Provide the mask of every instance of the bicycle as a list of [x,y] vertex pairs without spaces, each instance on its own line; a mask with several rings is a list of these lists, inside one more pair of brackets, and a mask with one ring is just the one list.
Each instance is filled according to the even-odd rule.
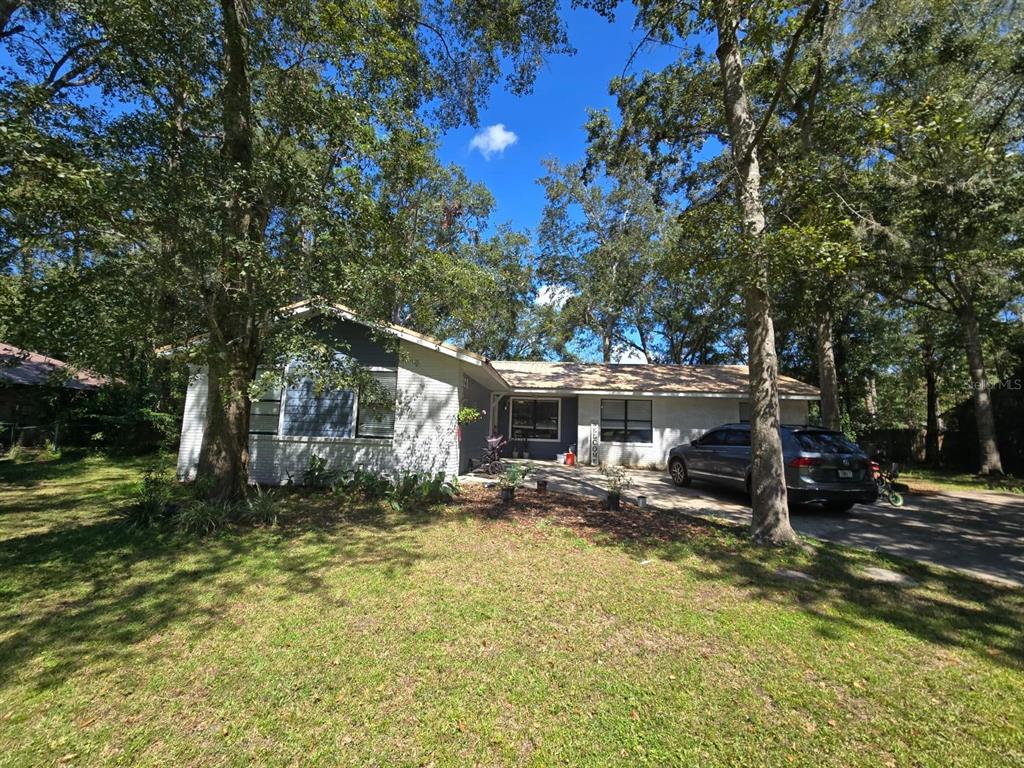
[[872,461],[871,466],[872,471],[878,490],[879,498],[886,501],[895,507],[899,507],[903,506],[905,500],[902,494],[896,490],[895,486],[899,473],[899,469],[898,464],[893,463],[888,471],[882,470],[880,465],[877,461]]

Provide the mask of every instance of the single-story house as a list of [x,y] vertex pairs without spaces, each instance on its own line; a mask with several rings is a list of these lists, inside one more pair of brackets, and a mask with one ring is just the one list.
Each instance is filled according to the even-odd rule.
[[[669,448],[724,422],[742,421],[748,416],[747,367],[495,361],[400,326],[370,321],[339,305],[321,309],[306,301],[288,308],[293,315],[314,318],[321,338],[332,340],[394,394],[394,409],[383,412],[360,408],[358,392],[317,392],[308,380],[263,393],[253,404],[250,429],[250,479],[261,484],[301,482],[313,454],[340,468],[361,468],[386,474],[409,472],[443,472],[449,477],[467,472],[495,427],[536,459],[551,459],[574,445],[581,464],[616,463],[664,467]],[[178,461],[179,477],[195,477],[206,417],[207,383],[203,371],[196,369],[188,388]],[[808,403],[819,399],[818,388],[781,376],[779,383],[783,422],[806,424]],[[459,424],[459,411],[469,407],[485,414],[475,422]]]
[[13,442],[17,434],[27,439],[32,431],[47,431],[54,428],[52,421],[54,408],[53,398],[54,392],[60,392],[64,401],[88,396],[109,383],[107,378],[87,370],[76,368],[63,361],[5,343],[0,344],[0,442]]

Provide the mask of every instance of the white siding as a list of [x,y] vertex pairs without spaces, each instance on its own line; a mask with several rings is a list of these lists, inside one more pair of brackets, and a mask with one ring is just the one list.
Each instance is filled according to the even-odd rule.
[[[395,432],[392,440],[349,438],[341,439],[255,435],[250,437],[250,480],[269,485],[284,484],[291,478],[297,483],[301,483],[311,455],[316,454],[328,460],[329,464],[340,469],[357,468],[388,474],[410,471],[443,472],[448,476],[456,476],[458,469],[458,449],[456,438],[458,403],[458,387],[461,381],[461,363],[452,357],[402,341],[398,373]],[[178,465],[179,475],[189,478],[194,477],[205,412],[205,376],[200,394],[197,383],[190,385],[186,400],[186,413]]]
[[[739,398],[703,397],[696,396],[672,397],[634,398],[627,399],[650,399],[652,403],[653,439],[651,444],[603,442],[599,441],[600,409],[601,396],[581,395],[579,401],[578,449],[581,463],[592,463],[592,435],[597,436],[597,463],[609,463],[643,467],[652,465],[662,468],[666,465],[669,449],[695,438],[717,425],[739,421]],[[807,401],[782,400],[781,405],[782,423],[801,424],[806,423]]]
[[204,432],[208,397],[206,373],[193,368],[189,381],[189,385],[187,389],[177,465],[177,474],[180,479],[187,480],[195,479]]

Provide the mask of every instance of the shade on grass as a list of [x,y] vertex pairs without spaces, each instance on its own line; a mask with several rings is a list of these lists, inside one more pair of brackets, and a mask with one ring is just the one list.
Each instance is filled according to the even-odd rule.
[[[509,518],[492,518],[494,491],[474,490],[453,508],[401,514],[327,496],[289,495],[278,528],[234,530],[203,539],[186,539],[170,531],[131,532],[116,516],[142,464],[92,458],[37,465],[0,464],[0,765],[67,764],[574,765],[992,765],[1024,762],[1024,598],[1021,591],[985,585],[962,576],[823,546],[787,553],[755,549],[728,528],[672,520],[610,517],[583,502],[527,493]],[[911,589],[873,583],[860,570],[877,564],[905,571],[918,583]],[[782,578],[783,571],[806,573],[814,580]]]

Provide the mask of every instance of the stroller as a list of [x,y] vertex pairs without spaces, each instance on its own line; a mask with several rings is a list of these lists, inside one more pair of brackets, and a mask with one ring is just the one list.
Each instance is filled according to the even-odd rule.
[[504,471],[504,465],[501,459],[501,452],[508,442],[502,434],[496,436],[488,437],[478,461],[479,467],[492,475],[499,474]]

